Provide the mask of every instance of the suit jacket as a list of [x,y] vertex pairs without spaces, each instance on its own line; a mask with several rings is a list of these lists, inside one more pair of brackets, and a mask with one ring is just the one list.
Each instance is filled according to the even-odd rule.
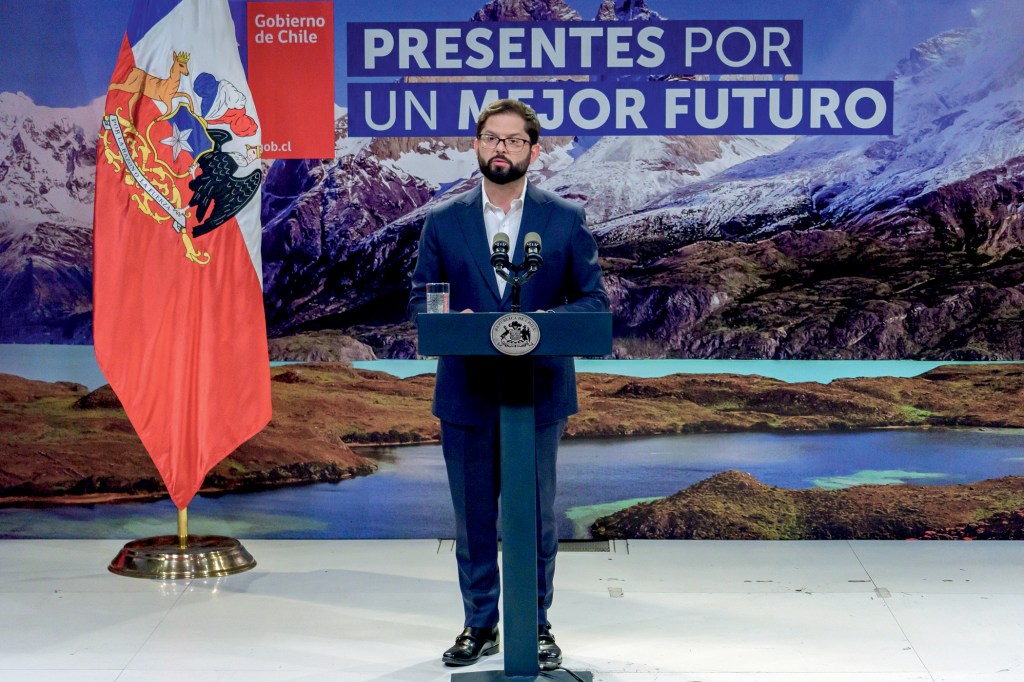
[[[521,311],[607,312],[609,301],[598,262],[596,242],[587,227],[583,209],[528,182],[517,244],[511,255],[513,262],[521,262],[524,252],[523,239],[529,231],[541,235],[543,264],[535,276],[521,288]],[[429,211],[420,238],[418,259],[413,275],[408,309],[410,320],[426,309],[425,284],[432,282],[450,282],[450,309],[455,313],[468,308],[478,312],[507,312],[511,310],[511,286],[506,284],[504,296],[499,295],[483,218],[482,191],[479,186]],[[439,359],[434,392],[433,414],[443,420],[463,425],[475,425],[494,418],[500,406],[498,389],[502,368],[502,358],[444,356]],[[578,410],[573,358],[547,357],[535,361],[536,423],[543,424],[566,418]]]

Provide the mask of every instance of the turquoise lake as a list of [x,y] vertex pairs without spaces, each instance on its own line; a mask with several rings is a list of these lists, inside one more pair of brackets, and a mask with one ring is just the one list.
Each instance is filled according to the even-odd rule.
[[[1024,430],[889,430],[848,433],[774,434],[694,434],[627,439],[565,441],[560,449],[557,509],[562,516],[560,537],[584,538],[595,514],[623,506],[623,501],[666,496],[719,472],[734,468],[751,474],[764,483],[788,488],[843,487],[859,483],[953,484],[1024,473]],[[452,538],[453,520],[439,445],[366,450],[380,462],[379,473],[337,484],[318,484],[254,493],[195,498],[189,509],[191,531],[247,538]],[[154,503],[105,505],[52,509],[0,509],[0,538],[138,538],[175,532],[175,508],[168,500]]]

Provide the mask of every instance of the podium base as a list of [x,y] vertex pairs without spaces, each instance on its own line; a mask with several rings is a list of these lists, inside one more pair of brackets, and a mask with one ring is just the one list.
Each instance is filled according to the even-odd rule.
[[593,673],[588,671],[573,671],[576,677],[574,677],[564,670],[554,670],[552,671],[541,671],[536,675],[516,676],[510,675],[503,671],[483,671],[456,673],[451,674],[451,682],[545,682],[553,680],[560,682],[576,682],[580,680],[587,682],[593,682]]
[[126,544],[108,566],[109,572],[128,577],[162,580],[220,577],[250,570],[257,563],[237,539],[213,535],[188,535],[186,547],[180,547],[178,536],[167,535],[134,540]]

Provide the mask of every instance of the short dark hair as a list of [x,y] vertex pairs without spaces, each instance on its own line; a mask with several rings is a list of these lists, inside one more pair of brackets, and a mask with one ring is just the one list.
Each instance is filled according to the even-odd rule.
[[492,116],[505,113],[514,113],[524,119],[526,132],[530,139],[531,144],[537,144],[540,136],[541,127],[536,112],[528,105],[520,101],[512,99],[500,99],[491,103],[481,111],[477,121],[476,132],[478,136],[482,133],[486,121]]

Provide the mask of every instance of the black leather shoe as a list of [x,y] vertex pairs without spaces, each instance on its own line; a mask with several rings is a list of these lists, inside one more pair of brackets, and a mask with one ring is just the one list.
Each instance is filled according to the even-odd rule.
[[562,652],[550,631],[550,626],[539,625],[538,646],[538,653],[539,667],[543,670],[553,670],[559,667],[562,663]]
[[442,659],[446,666],[463,666],[473,664],[482,656],[492,655],[499,650],[499,631],[498,627],[490,628],[482,628],[466,627],[456,639],[455,645],[444,652]]

